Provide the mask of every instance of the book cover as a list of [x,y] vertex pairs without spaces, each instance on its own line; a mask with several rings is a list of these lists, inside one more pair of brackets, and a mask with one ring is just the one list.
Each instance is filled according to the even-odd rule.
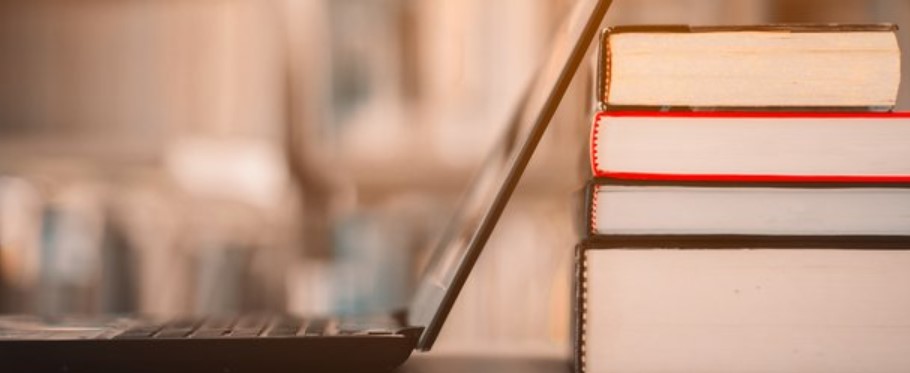
[[608,179],[595,179],[589,183],[584,194],[584,207],[579,215],[584,217],[579,225],[582,238],[612,237],[647,238],[664,237],[669,240],[702,237],[709,239],[735,239],[765,237],[805,237],[813,240],[824,237],[840,240],[852,238],[872,239],[910,237],[910,184],[830,183],[736,183],[635,181]]
[[904,139],[910,138],[910,112],[861,112],[693,111],[666,112],[652,111],[603,111],[596,114],[592,126],[590,142],[591,165],[595,176],[637,180],[780,182],[838,182],[903,183],[910,182],[910,150]]
[[763,107],[767,110],[817,109],[824,110],[890,110],[895,105],[900,79],[900,52],[895,32],[897,27],[891,24],[851,25],[838,24],[792,24],[786,25],[728,26],[683,26],[679,25],[621,26],[605,30],[601,36],[596,90],[601,109],[616,107],[647,109],[667,108],[684,109],[692,107],[733,110]]
[[910,284],[910,241],[818,241],[810,245],[803,239],[712,242],[651,241],[607,240],[582,242],[576,249],[574,319],[576,373],[659,371],[773,372],[778,371],[858,371],[896,372],[910,370],[910,292],[906,284]]

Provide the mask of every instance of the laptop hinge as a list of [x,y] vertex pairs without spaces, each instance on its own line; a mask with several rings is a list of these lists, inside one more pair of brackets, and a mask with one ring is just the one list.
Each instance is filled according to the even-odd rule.
[[408,311],[406,308],[402,308],[391,313],[392,318],[401,326],[405,327],[410,326],[408,323]]

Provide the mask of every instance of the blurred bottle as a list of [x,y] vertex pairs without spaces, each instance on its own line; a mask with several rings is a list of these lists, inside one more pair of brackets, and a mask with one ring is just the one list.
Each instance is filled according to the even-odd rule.
[[100,294],[100,312],[106,314],[130,314],[138,311],[139,288],[138,284],[140,265],[137,261],[137,254],[118,217],[110,212],[105,217],[105,223],[103,227],[103,235],[100,249],[101,253]]
[[92,202],[91,197],[76,192],[67,196],[68,200],[56,202],[45,207],[42,222],[42,241],[40,253],[40,277],[38,291],[37,313],[50,317],[68,314],[91,314],[97,312],[94,300],[97,291],[96,280],[101,267],[101,240],[103,228],[99,211]]
[[43,199],[36,186],[24,178],[9,176],[0,176],[0,280],[0,312],[11,313],[20,313],[30,309],[31,299],[38,281],[39,265],[39,252],[41,237],[41,226]]

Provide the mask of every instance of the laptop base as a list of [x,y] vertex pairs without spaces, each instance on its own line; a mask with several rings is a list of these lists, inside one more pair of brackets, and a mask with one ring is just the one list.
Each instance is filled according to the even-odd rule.
[[95,372],[217,372],[221,373],[260,372],[323,372],[328,371],[351,372],[389,372],[409,358],[417,343],[417,332],[382,336],[343,336],[215,339],[69,340],[30,340],[0,341],[0,359],[3,363],[3,370],[11,372],[49,372],[60,373]]

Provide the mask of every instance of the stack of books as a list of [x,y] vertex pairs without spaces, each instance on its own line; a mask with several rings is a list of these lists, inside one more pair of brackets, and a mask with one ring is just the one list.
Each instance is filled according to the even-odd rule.
[[576,366],[578,372],[755,372],[910,371],[910,121],[910,113],[893,112],[900,81],[900,53],[893,25],[777,25],[745,27],[621,27],[605,31],[601,39],[597,98],[601,105],[592,127],[591,162],[594,176],[586,191],[584,234],[576,256]]

